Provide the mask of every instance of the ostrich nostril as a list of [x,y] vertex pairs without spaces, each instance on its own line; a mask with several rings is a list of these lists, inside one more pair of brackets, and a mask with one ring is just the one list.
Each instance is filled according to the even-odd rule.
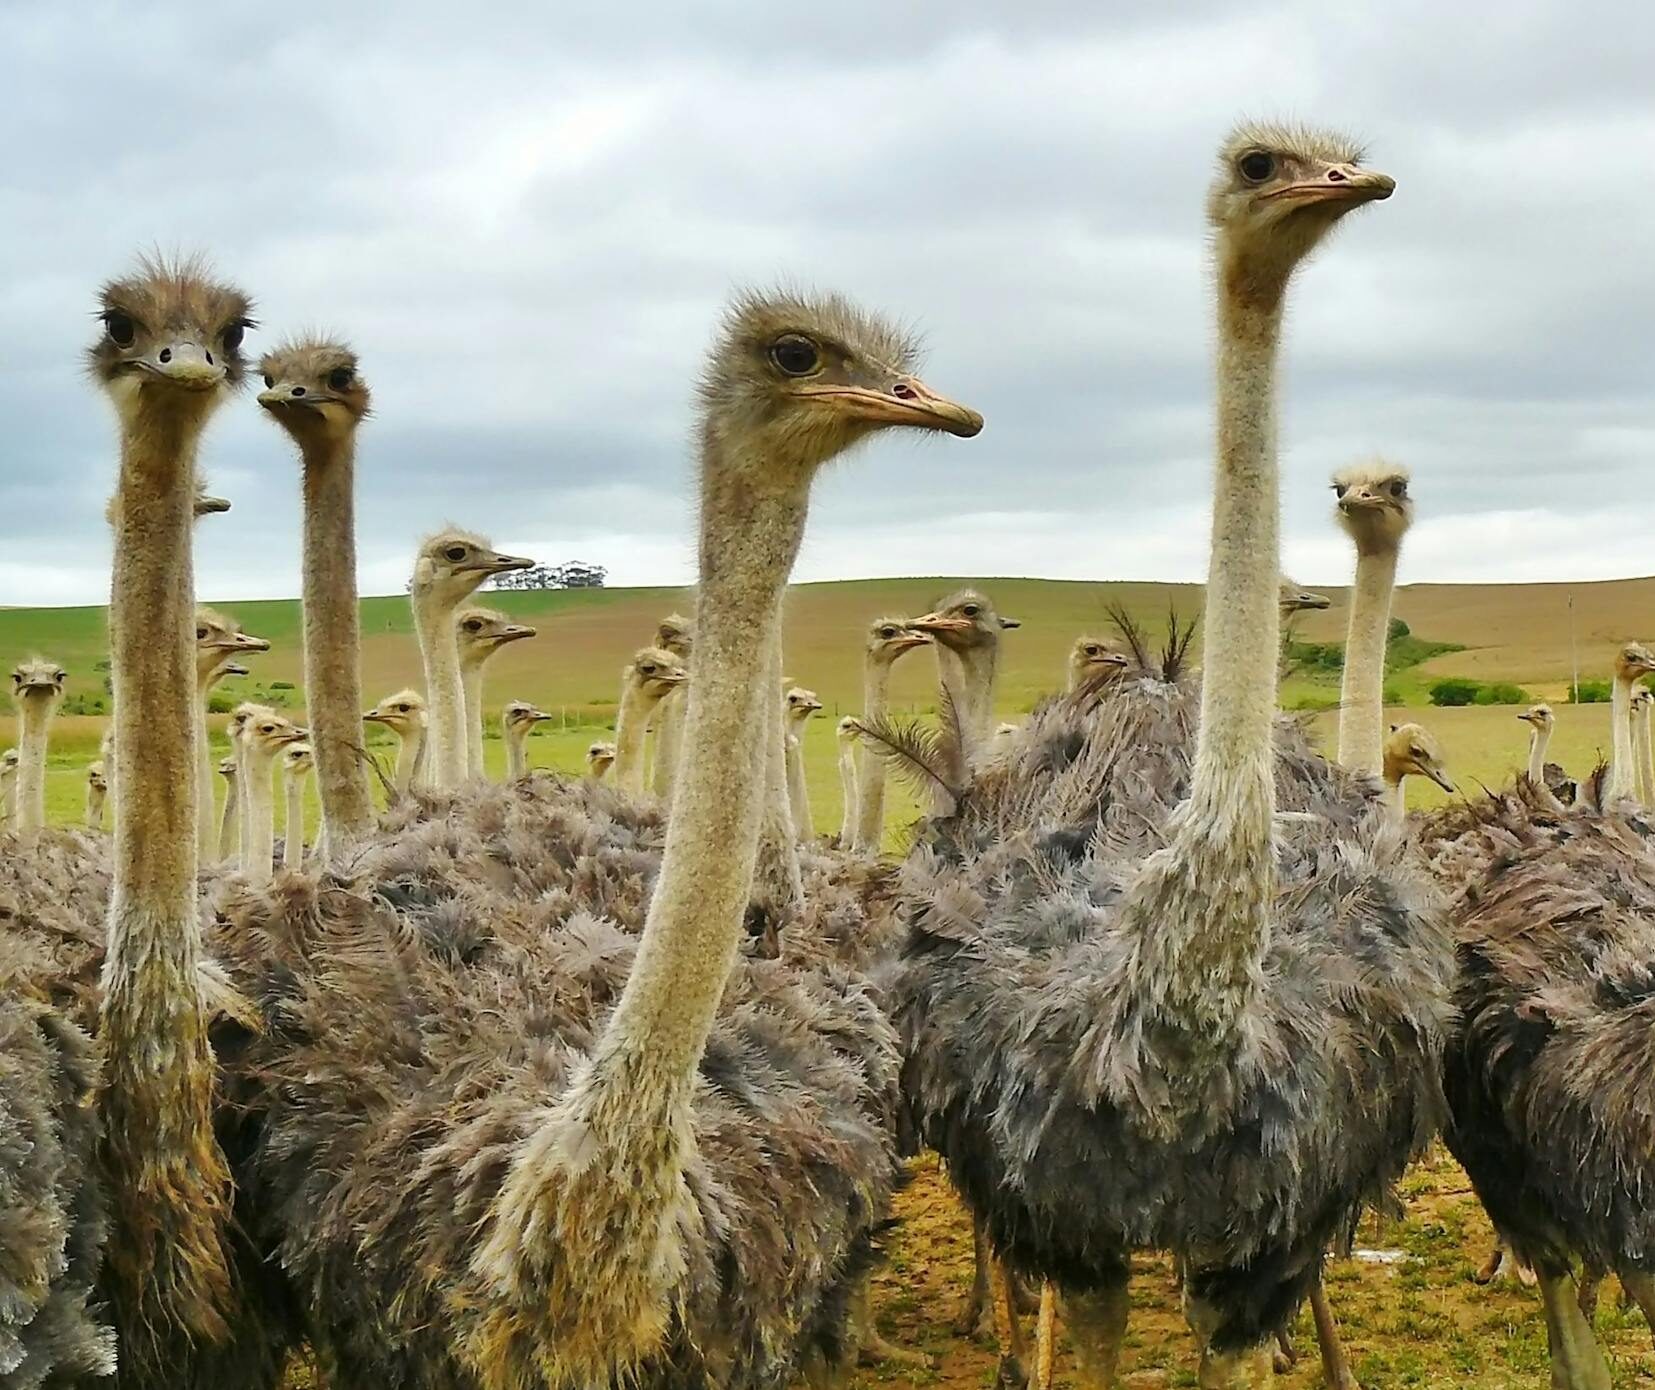
[[295,397],[303,397],[306,393],[306,388],[302,386],[294,386],[292,389],[292,395]]
[[208,365],[215,365],[213,356],[210,351],[205,352],[205,359]]
[[1338,169],[1329,170],[1328,176],[1329,182],[1340,182],[1347,181],[1347,175],[1342,171]]
[[902,399],[913,399],[917,397],[917,392],[907,381],[898,381],[892,388],[893,394]]
[[171,348],[164,348],[158,353],[159,360],[163,365],[171,362],[173,354]]

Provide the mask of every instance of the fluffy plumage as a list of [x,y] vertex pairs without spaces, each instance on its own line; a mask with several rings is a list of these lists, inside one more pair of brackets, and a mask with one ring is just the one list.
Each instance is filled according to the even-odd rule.
[[1453,956],[1433,895],[1383,816],[1377,787],[1314,754],[1296,723],[1277,725],[1277,801],[1281,811],[1309,813],[1279,825],[1274,926],[1258,988],[1195,1123],[1155,1138],[1173,1056],[1141,1032],[1129,996],[1135,941],[1122,938],[1116,908],[1139,863],[1162,844],[1169,815],[1188,790],[1198,699],[1189,689],[1141,677],[1093,695],[1048,702],[980,778],[955,819],[933,823],[905,870],[903,888],[913,932],[893,986],[907,1052],[903,1090],[919,1126],[1011,1265],[1082,1293],[1123,1274],[1130,1249],[1169,1248],[1182,1258],[1192,1292],[1222,1311],[1215,1347],[1255,1345],[1295,1309],[1319,1266],[1323,1246],[1349,1231],[1364,1203],[1379,1201],[1437,1126],[1441,1110],[1439,1075]]

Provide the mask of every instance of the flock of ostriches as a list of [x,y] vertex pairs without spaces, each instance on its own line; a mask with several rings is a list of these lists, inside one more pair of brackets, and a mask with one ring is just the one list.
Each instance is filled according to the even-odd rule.
[[[1642,679],[1655,656],[1628,645],[1616,666],[1613,764],[1571,785],[1546,763],[1542,706],[1526,777],[1421,819],[1402,810],[1406,775],[1449,781],[1430,735],[1380,720],[1390,591],[1412,504],[1402,472],[1368,463],[1337,477],[1338,517],[1358,552],[1337,760],[1276,711],[1282,612],[1316,603],[1280,578],[1275,363],[1293,271],[1347,213],[1393,192],[1337,135],[1245,125],[1225,141],[1209,196],[1218,330],[1212,540],[1200,679],[1183,667],[1184,644],[1077,642],[1068,684],[1015,729],[993,723],[999,617],[980,593],[869,629],[866,712],[840,727],[847,811],[838,836],[813,837],[792,733],[820,704],[783,680],[781,605],[819,468],[879,430],[976,435],[982,418],[920,382],[908,338],[837,296],[744,295],[727,312],[699,382],[699,582],[693,620],[670,619],[627,669],[614,746],[595,745],[586,778],[526,770],[522,742],[541,712],[507,706],[508,779],[482,776],[483,669],[491,652],[529,631],[466,601],[486,577],[523,563],[455,530],[423,544],[410,590],[427,683],[362,711],[355,581],[353,447],[369,391],[349,350],[317,339],[266,355],[259,401],[302,458],[306,728],[257,704],[232,715],[233,759],[212,768],[202,722],[208,688],[259,642],[194,602],[191,531],[206,510],[197,451],[208,418],[243,379],[250,301],[194,264],[149,264],[105,287],[90,368],[120,427],[110,622],[114,720],[88,813],[114,805],[110,834],[44,827],[45,732],[65,676],[48,661],[18,667],[15,824],[0,840],[0,1386],[275,1387],[303,1348],[327,1387],[777,1387],[901,1352],[876,1335],[867,1289],[906,1154],[930,1145],[972,1213],[1005,1382],[1048,1381],[1060,1332],[1086,1386],[1116,1383],[1134,1251],[1172,1252],[1206,1388],[1270,1384],[1301,1305],[1312,1303],[1327,1382],[1352,1387],[1320,1272],[1436,1135],[1463,1162],[1502,1239],[1494,1256],[1540,1284],[1556,1387],[1608,1390],[1590,1314],[1607,1272],[1655,1318],[1655,876]],[[883,706],[892,661],[929,643],[943,679],[941,736],[893,724]],[[936,803],[901,863],[880,857],[887,764],[924,778]],[[279,764],[292,802],[313,764],[324,820],[308,851],[293,810],[277,870],[271,794]],[[402,736],[395,773],[378,775],[363,749],[364,718]]]

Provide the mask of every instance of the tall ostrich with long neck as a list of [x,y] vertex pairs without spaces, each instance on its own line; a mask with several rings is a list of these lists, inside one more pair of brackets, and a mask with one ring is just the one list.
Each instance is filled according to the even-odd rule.
[[260,404],[298,446],[301,462],[303,502],[303,635],[306,705],[323,819],[321,840],[326,857],[333,862],[375,824],[361,735],[360,627],[356,577],[355,494],[356,432],[371,410],[371,396],[354,351],[334,339],[312,338],[290,341],[263,358]]
[[[1268,1384],[1273,1335],[1314,1286],[1323,1250],[1425,1145],[1440,1111],[1439,1064],[1453,954],[1425,883],[1407,861],[1377,784],[1315,758],[1299,733],[1275,720],[1279,606],[1279,506],[1274,379],[1286,291],[1297,265],[1350,209],[1390,195],[1392,180],[1361,167],[1357,148],[1338,136],[1300,129],[1243,125],[1224,146],[1207,207],[1214,231],[1219,325],[1217,449],[1202,691],[1194,693],[1154,680],[1115,680],[1093,701],[1052,701],[978,777],[955,818],[933,825],[907,868],[911,941],[893,989],[909,1050],[905,1087],[920,1125],[1011,1268],[1059,1287],[1088,1384],[1112,1383],[1125,1330],[1127,1259],[1134,1248],[1170,1248],[1182,1264],[1204,1388]],[[1296,818],[1277,838],[1278,791]]]
[[241,345],[251,309],[245,294],[209,279],[198,265],[149,263],[101,292],[101,336],[90,352],[91,372],[115,406],[121,433],[119,475],[110,516],[115,533],[110,622],[114,700],[113,879],[100,1013],[105,1073],[102,1106],[103,1151],[113,1193],[114,1226],[105,1279],[122,1336],[121,1369],[137,1383],[171,1384],[166,1348],[180,1339],[211,1342],[223,1336],[230,1284],[224,1241],[230,1178],[213,1126],[214,1065],[198,978],[196,739],[201,738],[196,706],[192,540],[199,440],[210,416],[244,373]]

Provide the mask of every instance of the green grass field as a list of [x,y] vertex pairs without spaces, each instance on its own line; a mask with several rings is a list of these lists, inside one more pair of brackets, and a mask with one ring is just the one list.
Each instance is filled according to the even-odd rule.
[[[1461,786],[1499,785],[1524,761],[1527,730],[1508,706],[1430,707],[1426,692],[1431,681],[1448,675],[1514,682],[1552,703],[1559,719],[1550,757],[1579,772],[1609,749],[1608,706],[1564,704],[1577,650],[1583,678],[1605,674],[1616,643],[1638,636],[1655,600],[1655,578],[1580,585],[1414,586],[1400,589],[1395,609],[1419,639],[1462,647],[1393,674],[1388,683],[1403,701],[1391,717],[1417,719],[1437,732]],[[673,588],[487,594],[484,600],[539,628],[538,638],[507,648],[490,667],[489,704],[494,710],[510,699],[531,699],[560,717],[529,743],[533,764],[576,771],[589,742],[612,731],[620,670],[666,612],[691,608],[690,594]],[[826,709],[807,726],[805,744],[816,829],[836,829],[841,807],[833,729],[838,716],[861,708],[860,644],[867,622],[883,614],[914,615],[966,581],[918,578],[803,585],[788,600],[788,674],[820,695]],[[999,695],[1001,717],[1014,720],[1061,683],[1069,645],[1083,632],[1110,634],[1106,607],[1119,603],[1158,632],[1171,605],[1188,617],[1199,612],[1198,586],[999,579],[974,581],[1022,625],[1003,640]],[[0,609],[0,667],[36,652],[60,662],[70,671],[70,704],[106,700],[104,611],[92,608]],[[221,605],[253,633],[272,641],[271,653],[252,659],[253,675],[221,687],[232,699],[261,698],[303,712],[298,603],[276,599]],[[368,701],[420,679],[407,599],[395,595],[362,602],[364,694]],[[63,714],[54,726],[48,792],[51,819],[68,824],[82,815],[85,764],[95,757],[104,718]],[[923,651],[898,664],[891,695],[898,712],[929,713],[935,705],[935,665]],[[1344,592],[1328,588],[1333,608],[1301,618],[1295,633],[1304,641],[1340,641],[1345,621]],[[1337,700],[1335,672],[1291,676],[1282,689],[1284,706]],[[1427,784],[1410,788],[1413,805],[1433,805],[1443,794]],[[493,736],[487,744],[491,768],[504,767],[504,746]],[[1335,716],[1321,712],[1312,723],[1327,744]],[[391,758],[390,737],[380,732],[369,746]],[[0,745],[14,740],[14,723],[0,717]]]

